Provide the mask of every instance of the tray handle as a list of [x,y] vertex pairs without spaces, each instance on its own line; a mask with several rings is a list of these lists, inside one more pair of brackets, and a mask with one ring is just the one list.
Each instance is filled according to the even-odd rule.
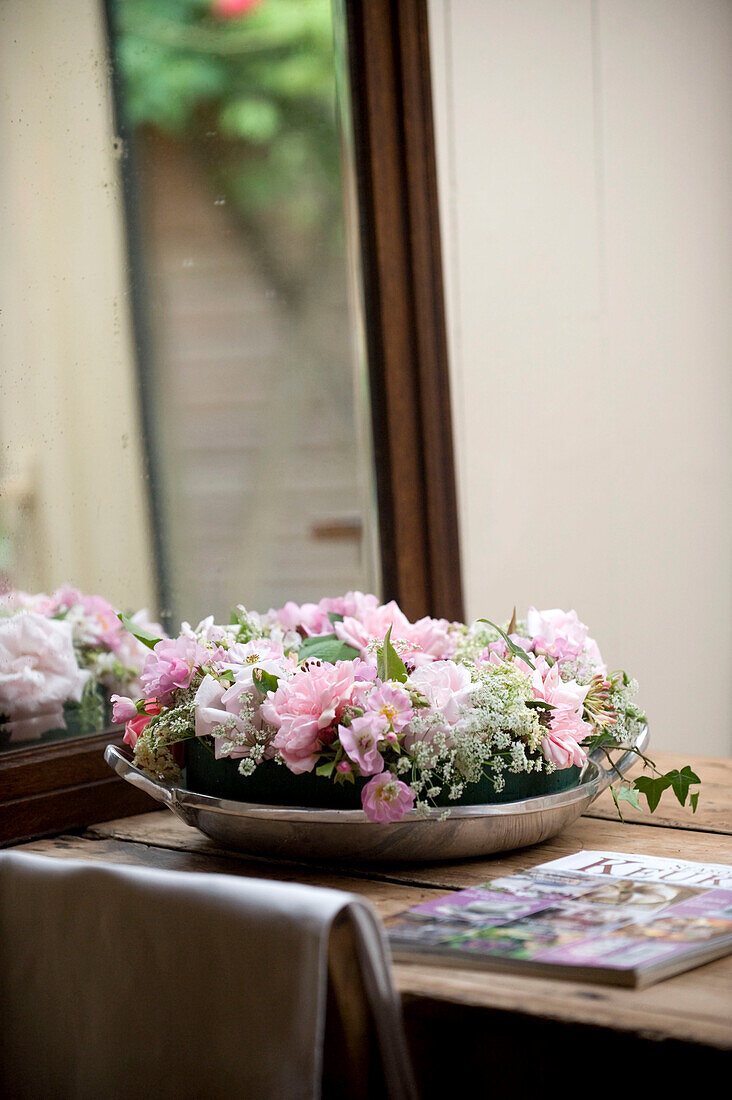
[[104,757],[108,765],[122,778],[138,789],[142,791],[180,815],[176,789],[161,781],[153,778],[134,766],[122,750],[113,745],[108,745],[105,750]]
[[[624,776],[634,762],[638,760],[637,752],[630,749],[623,753],[621,757],[610,766],[604,752],[599,749],[590,754],[590,758],[598,768],[599,775],[596,790],[597,795],[603,792],[613,782]],[[632,749],[645,752],[649,739],[648,725],[644,725],[638,736],[632,744]]]

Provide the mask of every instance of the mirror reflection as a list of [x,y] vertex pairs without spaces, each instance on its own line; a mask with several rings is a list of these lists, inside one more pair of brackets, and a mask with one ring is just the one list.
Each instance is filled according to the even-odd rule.
[[[52,6],[40,0],[7,0],[0,9],[0,132],[4,153],[0,167],[1,319],[0,488],[0,651],[19,676],[0,687],[0,730],[6,747],[55,736],[65,720],[67,736],[105,724],[110,691],[129,690],[146,651],[119,628],[114,609],[125,609],[154,632],[211,614],[224,622],[235,603],[262,610],[350,589],[378,590],[375,513],[365,358],[360,335],[351,153],[340,136],[347,98],[330,0],[83,0]],[[24,702],[34,675],[15,666],[30,645],[37,657],[30,672],[43,679],[50,706],[39,722]]]

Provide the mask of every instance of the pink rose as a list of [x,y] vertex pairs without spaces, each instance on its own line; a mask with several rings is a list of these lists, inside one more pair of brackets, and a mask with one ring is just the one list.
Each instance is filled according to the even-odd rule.
[[123,724],[134,720],[137,716],[137,709],[134,702],[130,698],[121,696],[117,694],[112,694],[109,700],[113,703],[112,718],[113,723],[118,724]]
[[141,680],[145,694],[154,697],[164,704],[171,702],[175,689],[188,689],[196,668],[213,659],[215,654],[198,643],[193,637],[180,636],[174,639],[163,639],[157,643],[147,659],[141,676]]
[[586,754],[571,734],[552,729],[542,740],[541,744],[542,752],[546,760],[556,765],[557,770],[563,770],[572,766],[581,766],[585,763],[587,758]]
[[385,740],[383,730],[379,728],[381,723],[377,714],[353,718],[351,725],[347,727],[340,724],[338,732],[340,742],[350,759],[358,764],[362,775],[371,775],[382,772],[384,768],[384,761],[378,747],[379,743]]
[[292,772],[299,773],[313,770],[322,745],[333,741],[337,735],[336,727],[346,708],[358,698],[363,686],[355,681],[353,662],[338,662],[334,665],[315,662],[298,671],[288,680],[280,681],[277,691],[269,693],[261,708],[262,717],[279,731],[272,742]]
[[[552,706],[549,722],[550,734],[562,738],[569,738],[577,748],[577,753],[581,753],[582,761],[587,757],[577,743],[592,733],[592,727],[583,719],[584,698],[590,689],[590,684],[580,684],[575,680],[562,680],[559,671],[559,664],[549,665],[545,657],[537,657],[535,671],[527,670],[530,675],[535,698],[541,698]],[[561,767],[568,768],[570,764],[561,764]]]
[[575,660],[583,654],[592,664],[605,671],[605,667],[597,643],[588,636],[588,627],[579,620],[576,611],[566,612],[560,609],[554,609],[539,611],[534,607],[530,607],[527,616],[527,628],[532,640],[532,644],[537,652],[541,651],[560,660]]
[[471,703],[472,683],[469,669],[450,660],[432,662],[418,668],[409,676],[409,684],[426,698],[431,709],[439,713],[448,725],[455,726],[461,715],[461,709]]
[[364,787],[361,794],[363,808],[370,821],[383,823],[398,821],[414,806],[415,794],[406,784],[398,779],[390,771],[385,771],[370,780]]
[[134,749],[139,737],[150,722],[153,716],[161,713],[162,708],[154,701],[150,701],[145,704],[145,713],[137,715],[137,717],[127,722],[123,741],[128,744]]

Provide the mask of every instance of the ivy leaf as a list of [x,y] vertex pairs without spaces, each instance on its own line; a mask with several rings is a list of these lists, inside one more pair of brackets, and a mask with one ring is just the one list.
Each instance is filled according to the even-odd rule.
[[406,667],[391,643],[391,637],[392,627],[390,626],[387,632],[383,643],[377,653],[377,675],[382,681],[395,680],[404,683],[408,677]]
[[645,776],[640,776],[634,782],[635,788],[643,794],[647,801],[650,812],[653,813],[659,804],[663,792],[671,786],[672,782],[672,773],[667,773],[656,778]]
[[279,682],[278,677],[256,666],[253,670],[253,680],[255,685],[260,692],[265,696],[269,691],[276,692]]
[[139,641],[148,648],[152,650],[161,639],[155,636],[137,624],[132,621],[130,615],[119,612],[117,616],[123,627]]
[[359,651],[342,641],[333,634],[315,636],[304,639],[298,650],[298,658],[301,663],[310,659],[316,659],[333,664],[340,660],[353,660],[359,656]]
[[688,765],[682,768],[681,771],[675,770],[668,773],[671,778],[671,786],[680,804],[684,806],[689,793],[689,789],[692,784],[701,783],[699,778]]
[[619,747],[616,737],[612,734],[606,731],[602,731],[585,739],[582,743],[589,753],[594,752],[599,749],[611,749]]
[[693,813],[696,813],[699,797],[699,792],[692,792],[690,795],[690,803]]
[[625,786],[621,786],[618,792],[618,800],[625,801],[632,805],[636,810],[641,810],[638,791],[636,789]]
[[532,670],[536,668],[530,656],[519,646],[511,640],[506,632],[496,624],[489,620],[485,619],[478,619],[477,621],[486,623],[495,629],[501,635],[505,642],[508,649],[515,658],[519,658],[527,663]]

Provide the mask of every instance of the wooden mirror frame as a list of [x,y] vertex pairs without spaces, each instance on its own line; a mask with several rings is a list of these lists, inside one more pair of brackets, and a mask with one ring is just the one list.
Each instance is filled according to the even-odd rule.
[[[364,316],[369,367],[384,599],[396,599],[412,620],[428,614],[455,619],[463,618],[456,495],[432,109],[427,0],[342,0],[341,11],[346,27],[358,203]],[[0,844],[154,809],[154,802],[111,773],[102,756],[108,743],[122,744],[120,729],[24,748],[0,755]]]

